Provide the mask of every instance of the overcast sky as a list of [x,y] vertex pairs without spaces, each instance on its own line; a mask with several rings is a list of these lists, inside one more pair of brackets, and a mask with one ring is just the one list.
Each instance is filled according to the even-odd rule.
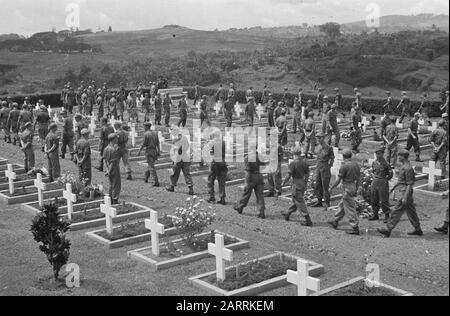
[[279,26],[309,24],[319,24],[330,21],[342,23],[366,19],[370,12],[366,10],[369,4],[374,3],[379,7],[381,16],[395,14],[415,14],[424,13],[449,14],[449,0],[290,0],[0,0],[2,15],[0,19],[0,34],[15,33],[26,35],[42,31],[49,31],[54,27],[58,30],[67,29],[67,22],[72,23],[76,22],[73,8],[80,7],[79,21],[81,29],[92,28],[93,30],[104,29],[111,25],[114,30],[137,30],[157,28],[169,24],[176,24],[192,28],[206,30],[236,28],[256,26],[270,27]]

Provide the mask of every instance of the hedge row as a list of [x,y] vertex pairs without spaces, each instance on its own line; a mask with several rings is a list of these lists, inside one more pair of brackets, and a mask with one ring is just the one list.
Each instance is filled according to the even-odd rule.
[[[385,99],[375,98],[363,98],[363,112],[370,114],[382,114],[382,106],[385,102]],[[54,108],[61,107],[62,103],[60,99],[60,94],[56,93],[45,93],[47,94],[33,95],[29,95],[32,104],[36,104],[39,99],[43,99],[45,104],[49,104]],[[429,115],[432,117],[440,117],[441,115],[440,107],[442,102],[435,101],[431,102],[431,106]],[[201,95],[206,95],[213,98],[218,90],[210,88],[202,88],[201,86],[200,91]],[[354,99],[350,97],[343,96],[344,111],[350,111],[352,103]],[[244,103],[246,102],[245,91],[239,90],[237,92],[237,101]],[[190,99],[194,99],[194,87],[187,87],[183,89],[187,92]],[[23,103],[25,96],[13,96],[13,102]],[[412,100],[413,110],[417,110],[420,105],[420,101],[416,101]],[[278,101],[282,99],[283,94],[279,93],[273,93],[274,98]],[[258,101],[262,99],[262,92],[255,91],[255,96]],[[298,95],[289,93],[290,104],[292,107],[293,100]],[[316,97],[315,95],[306,95],[307,98],[314,101]],[[394,100],[394,104],[398,104],[399,100]],[[143,91],[149,92],[148,88]]]

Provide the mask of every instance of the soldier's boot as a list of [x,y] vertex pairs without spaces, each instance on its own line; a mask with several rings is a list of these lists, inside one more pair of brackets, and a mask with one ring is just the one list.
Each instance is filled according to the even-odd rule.
[[8,144],[13,143],[11,141],[11,137],[9,136],[8,135],[7,142]]
[[17,142],[16,138],[13,138],[13,143],[12,141],[13,146],[16,146],[17,144]]
[[174,192],[175,191],[175,187],[171,185],[171,186],[166,187],[166,191],[170,192]]
[[156,179],[153,185],[153,187],[160,187],[160,184],[158,179]]
[[150,172],[148,171],[145,172],[145,177],[144,182],[147,183],[148,183],[150,175]]
[[243,209],[241,208],[237,205],[236,205],[232,208],[240,214],[244,213],[243,212]]
[[385,237],[388,238],[391,236],[391,231],[389,229],[385,228],[380,228],[379,227],[378,232],[381,234]]
[[434,228],[434,230],[442,234],[448,234],[448,232],[449,222],[444,222],[444,225],[443,226],[438,228]]
[[328,223],[332,228],[337,230],[338,229],[338,225],[339,225],[337,221],[333,220],[335,221],[329,221]]
[[378,212],[374,212],[374,214],[370,217],[367,219],[370,221],[379,221],[379,217]]
[[289,222],[290,220],[290,216],[292,215],[288,212],[281,212],[281,214],[284,218],[285,220]]
[[221,198],[218,203],[218,204],[225,205],[226,205],[226,203],[225,198]]
[[129,173],[127,179],[128,180],[130,181],[133,180],[131,173]]
[[301,226],[308,227],[312,227],[313,225],[312,221],[309,215],[305,216],[305,221],[301,223]]
[[410,236],[423,236],[423,231],[419,229],[416,229],[416,230],[406,233]]
[[385,215],[384,224],[387,224],[388,223],[390,218],[390,214],[388,213],[386,214]]
[[189,189],[188,195],[193,196],[195,195],[194,191],[193,186],[190,186]]
[[263,219],[267,218],[266,217],[264,212],[260,212],[260,215],[259,213],[258,218]]
[[[74,161],[74,153],[69,154],[71,155],[71,161]],[[103,167],[101,168],[102,170],[103,172]]]
[[349,235],[359,236],[360,234],[360,232],[359,227],[355,227],[350,230],[346,232]]

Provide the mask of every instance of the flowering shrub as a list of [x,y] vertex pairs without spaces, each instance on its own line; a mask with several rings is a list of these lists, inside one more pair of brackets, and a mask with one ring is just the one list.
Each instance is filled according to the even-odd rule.
[[370,167],[363,166],[361,169],[360,184],[359,195],[363,198],[365,202],[370,203],[371,203],[371,187],[373,180],[373,175],[372,168]]
[[215,219],[215,213],[212,212],[212,208],[210,206],[206,207],[207,206],[204,200],[199,199],[195,196],[187,199],[187,207],[180,207],[176,208],[176,215],[178,219],[174,219],[173,223],[180,232],[187,244],[189,245],[194,243],[196,235],[202,233],[206,227],[213,223]]
[[62,186],[65,187],[67,183],[71,184],[72,186],[72,192],[77,195],[78,195],[84,191],[85,187],[86,187],[85,182],[81,182],[78,177],[73,173],[69,172],[64,174],[59,178],[57,179],[57,183]]

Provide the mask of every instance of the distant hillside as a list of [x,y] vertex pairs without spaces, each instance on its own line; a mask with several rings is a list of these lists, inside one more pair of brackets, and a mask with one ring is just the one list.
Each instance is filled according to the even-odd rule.
[[15,34],[0,34],[0,42],[2,42],[8,40],[17,40],[22,38],[19,35]]
[[[407,30],[429,30],[435,27],[444,30],[449,30],[449,16],[447,15],[421,14],[419,15],[413,15],[409,16],[399,15],[395,15],[385,16],[380,18],[380,25],[379,32],[388,33],[392,33]],[[364,31],[368,31],[372,30],[366,26],[366,21],[360,21],[342,25],[342,30],[346,32],[355,33],[359,33]]]

